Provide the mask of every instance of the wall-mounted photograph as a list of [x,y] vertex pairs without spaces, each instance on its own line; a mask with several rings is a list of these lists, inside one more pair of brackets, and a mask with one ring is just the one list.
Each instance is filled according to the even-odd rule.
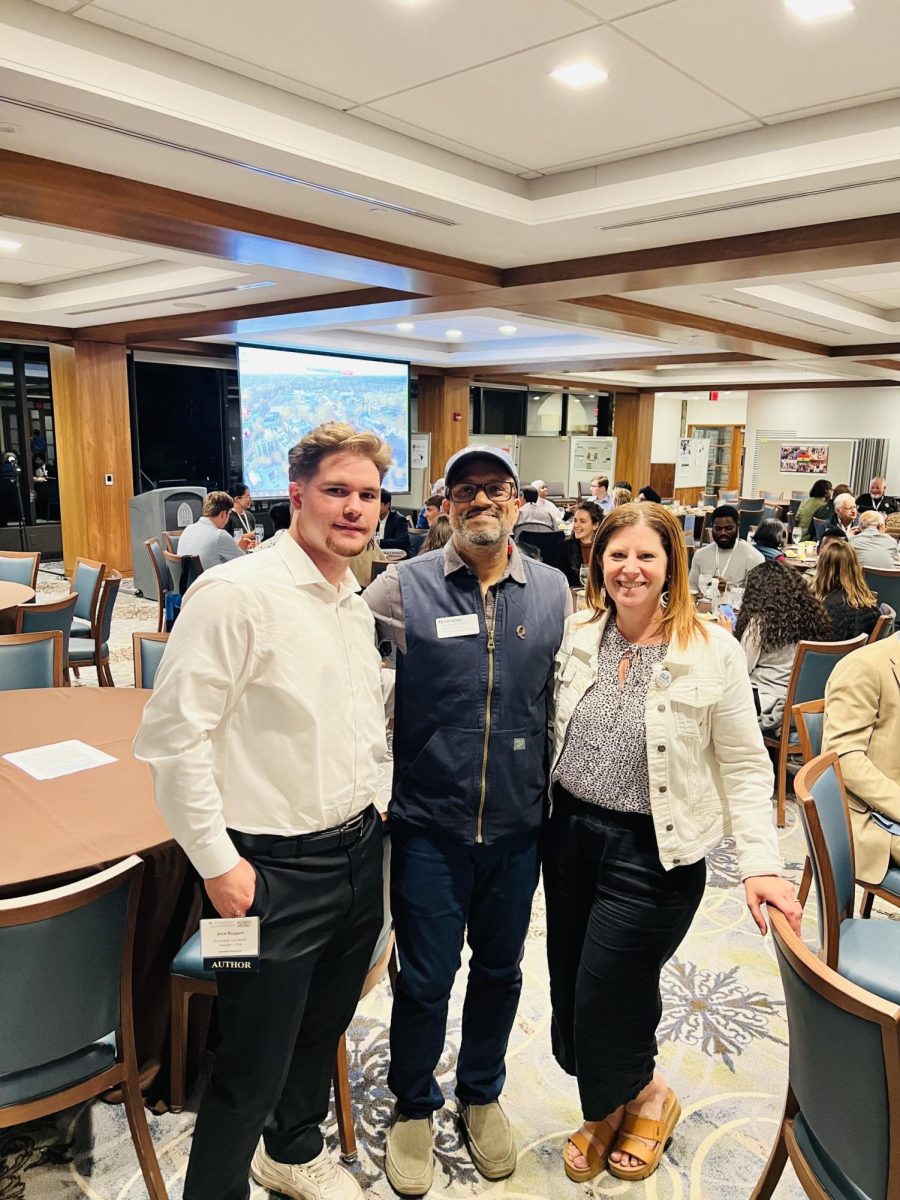
[[780,449],[780,472],[795,474],[822,474],[827,470],[828,462],[828,445],[782,443]]

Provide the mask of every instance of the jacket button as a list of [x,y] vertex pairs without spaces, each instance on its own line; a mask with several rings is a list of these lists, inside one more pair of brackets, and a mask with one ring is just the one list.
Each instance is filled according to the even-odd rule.
[[659,706],[658,704],[658,711],[661,712],[665,712],[665,706],[664,704],[660,704]]
[[673,861],[673,865],[677,865],[680,864],[680,858],[673,858],[672,863]]
[[665,827],[666,831],[669,832],[673,831],[674,827],[672,824],[667,824]]
[[666,748],[665,745],[658,745],[657,750],[660,753],[664,753]]
[[666,793],[667,789],[666,785],[660,785],[658,789],[660,793]]

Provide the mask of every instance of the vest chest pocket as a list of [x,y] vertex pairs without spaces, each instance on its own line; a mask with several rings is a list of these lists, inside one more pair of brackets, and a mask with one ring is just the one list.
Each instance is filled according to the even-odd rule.
[[723,696],[724,688],[722,682],[714,678],[693,677],[674,681],[669,690],[669,695],[672,711],[678,731],[681,735],[706,740],[708,737],[712,710]]

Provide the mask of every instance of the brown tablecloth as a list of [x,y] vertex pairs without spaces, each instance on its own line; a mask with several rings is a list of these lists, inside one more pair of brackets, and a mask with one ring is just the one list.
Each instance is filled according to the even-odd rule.
[[0,581],[0,634],[15,633],[15,613],[18,605],[28,603],[34,600],[35,592],[30,586],[8,581]]
[[0,754],[76,738],[115,756],[116,762],[52,780],[38,781],[0,757],[0,897],[22,896],[82,877],[135,853],[146,861],[137,921],[133,980],[135,1032],[139,1062],[145,1087],[154,1080],[160,1063],[165,1067],[152,1089],[154,1096],[167,1089],[168,993],[169,963],[185,939],[198,926],[199,895],[192,869],[155,808],[149,768],[133,758],[131,746],[149,691],[113,688],[61,688],[0,693]]

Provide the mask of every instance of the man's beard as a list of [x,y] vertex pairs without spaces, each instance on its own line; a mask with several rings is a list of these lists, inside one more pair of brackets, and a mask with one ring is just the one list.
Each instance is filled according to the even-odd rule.
[[355,557],[365,549],[369,541],[365,541],[359,548],[353,548],[345,542],[338,542],[330,534],[326,536],[325,543],[327,549],[331,552],[337,555],[348,559]]
[[450,522],[455,536],[470,546],[483,548],[506,544],[513,527],[513,523],[505,521],[502,515],[495,512],[479,513],[479,516],[488,516],[494,518],[498,525],[493,529],[484,528],[476,529],[470,528],[468,519],[451,515]]
[[721,539],[714,537],[713,538],[714,543],[721,549],[726,550],[730,550],[736,545],[737,539],[736,533],[733,538]]

